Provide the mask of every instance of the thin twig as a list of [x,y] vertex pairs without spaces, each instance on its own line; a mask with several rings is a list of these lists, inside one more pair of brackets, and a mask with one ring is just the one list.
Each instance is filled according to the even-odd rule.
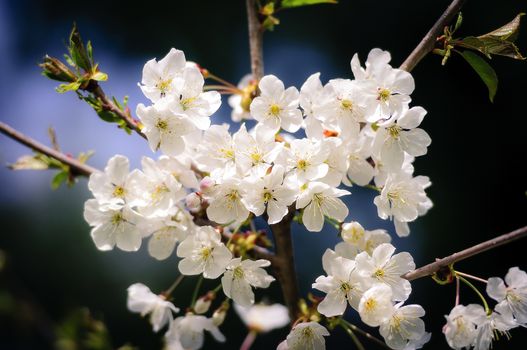
[[129,114],[122,110],[110,99],[109,99],[100,86],[97,82],[92,80],[87,86],[86,91],[91,92],[95,97],[99,99],[102,103],[103,108],[114,113],[118,116],[123,120],[124,120],[128,128],[134,131],[138,134],[145,139],[147,139],[146,135],[142,132],[139,125],[137,121],[132,118]]
[[[278,260],[277,260],[275,255],[267,249],[263,247],[256,245],[252,248],[252,250],[258,258],[269,260],[272,264],[278,263]],[[222,235],[227,241],[232,240],[233,236],[233,234],[225,231],[222,231]]]
[[71,171],[75,175],[81,175],[88,176],[92,173],[98,171],[98,170],[88,165],[81,162],[76,159],[45,145],[44,145],[14,129],[8,125],[0,121],[0,132],[37,152],[47,155],[69,166]]
[[487,284],[488,282],[489,281],[482,278],[469,274],[457,271],[455,271],[455,274],[458,275],[471,279]]
[[489,250],[511,242],[524,237],[527,236],[527,226],[525,226],[516,230],[481,243],[441,259],[439,259],[432,263],[409,272],[402,276],[404,278],[411,281],[420,278],[432,275],[440,269],[448,266],[452,264]]
[[166,291],[162,292],[162,295],[166,296],[164,297],[169,297],[176,288],[183,280],[185,276],[186,275],[179,275],[175,281],[173,283]]
[[437,38],[441,33],[446,25],[450,22],[459,11],[466,1],[467,0],[454,0],[436,22],[413,51],[407,58],[400,67],[400,69],[410,72],[420,61],[423,58],[434,49],[435,43]]
[[386,345],[386,343],[369,333],[359,328],[355,325],[342,318],[341,317],[341,322],[345,323],[352,331],[356,332],[366,338],[386,349],[390,349],[391,348]]
[[251,63],[252,78],[258,81],[262,78],[263,74],[263,31],[258,15],[256,0],[246,0],[247,13],[248,23],[249,39]]

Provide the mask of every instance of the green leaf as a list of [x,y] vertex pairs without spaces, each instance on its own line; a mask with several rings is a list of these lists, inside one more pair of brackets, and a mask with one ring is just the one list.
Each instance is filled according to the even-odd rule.
[[331,4],[336,4],[339,2],[336,0],[283,0],[281,3],[281,7],[284,8],[289,8],[305,6],[309,5],[324,4],[324,3]]
[[55,190],[63,183],[68,180],[69,174],[67,171],[59,171],[53,178],[51,184],[52,189]]
[[80,81],[76,81],[68,84],[60,84],[56,89],[56,91],[60,93],[64,93],[68,91],[74,91],[78,90],[81,84],[81,82]]
[[462,12],[459,12],[458,15],[454,28],[452,31],[452,34],[457,31],[462,24],[463,20]]
[[[90,59],[90,55],[83,44],[82,39],[78,30],[75,23],[70,34],[69,43],[69,52],[72,59],[76,66],[81,68],[87,72],[91,72],[92,68],[92,60]],[[90,45],[90,52],[91,50],[91,43]]]
[[493,102],[497,89],[498,85],[498,79],[496,73],[492,67],[480,56],[470,51],[465,51],[461,52],[457,51],[465,59],[476,72],[480,77],[488,88],[489,96],[490,101]]
[[266,30],[273,31],[275,26],[279,24],[280,22],[281,21],[277,18],[271,15],[270,15],[266,17],[262,24],[263,29]]
[[519,31],[521,17],[525,14],[521,13],[512,20],[512,21],[501,27],[489,33],[477,37],[471,36],[458,40],[454,41],[455,45],[481,52],[489,58],[493,55],[498,55],[520,60],[524,60],[525,59],[514,42],[517,39]]
[[521,17],[526,13],[519,13],[513,20],[501,27],[489,33],[480,36],[477,38],[483,39],[489,37],[493,37],[498,39],[505,40],[512,42],[516,40],[518,36],[520,27]]
[[105,73],[101,72],[97,72],[91,76],[90,79],[98,81],[106,81],[108,79],[108,75]]

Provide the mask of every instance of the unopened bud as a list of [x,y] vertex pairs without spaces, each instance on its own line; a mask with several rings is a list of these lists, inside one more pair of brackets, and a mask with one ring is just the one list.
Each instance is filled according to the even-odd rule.
[[206,193],[215,185],[215,181],[209,177],[207,176],[200,181],[200,191],[204,193]]
[[197,193],[193,192],[186,196],[185,201],[187,208],[192,212],[196,212],[200,211],[201,207],[201,198]]
[[198,314],[202,314],[206,313],[209,309],[211,305],[212,301],[213,300],[207,296],[209,295],[207,295],[200,297],[196,302],[196,303],[194,307],[194,311]]
[[77,80],[75,73],[68,68],[68,67],[59,60],[55,58],[46,55],[44,58],[44,62],[38,65],[43,69],[43,74],[49,78],[55,80],[65,82],[73,82]]
[[353,222],[342,224],[342,239],[346,242],[355,245],[359,245],[364,239],[365,233],[364,229],[359,222],[353,221]]
[[223,324],[224,321],[226,317],[227,312],[230,306],[228,299],[222,303],[220,307],[216,310],[214,312],[212,316],[212,321],[214,325],[218,327]]

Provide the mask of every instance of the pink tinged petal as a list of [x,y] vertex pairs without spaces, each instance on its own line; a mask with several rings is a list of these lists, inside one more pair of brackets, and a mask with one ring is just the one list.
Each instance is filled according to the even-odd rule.
[[337,291],[332,291],[327,294],[323,301],[319,304],[317,308],[318,312],[319,312],[327,317],[330,317],[334,316],[341,315],[346,311],[347,301],[345,295],[339,290],[335,290]]
[[403,131],[400,136],[403,149],[409,154],[415,157],[425,155],[427,152],[427,148],[431,143],[431,139],[429,135],[423,130],[418,128],[407,131]]
[[307,229],[312,232],[321,232],[324,222],[324,217],[322,213],[321,209],[319,205],[313,202],[311,202],[308,206],[304,208],[302,219],[302,221]]
[[486,290],[487,293],[490,297],[498,302],[500,302],[506,298],[506,294],[507,290],[504,282],[501,278],[495,277],[493,277],[488,279]]
[[397,119],[397,124],[404,129],[413,129],[419,126],[427,112],[423,107],[417,106],[418,107],[413,107],[408,110],[405,114]]

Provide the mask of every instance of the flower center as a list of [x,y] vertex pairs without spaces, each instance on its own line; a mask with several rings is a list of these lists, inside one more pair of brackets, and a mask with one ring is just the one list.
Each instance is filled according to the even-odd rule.
[[267,191],[264,192],[263,197],[264,202],[266,203],[273,199],[273,196],[271,192],[267,190]]
[[343,99],[341,102],[341,108],[343,109],[350,110],[350,112],[353,108],[353,103],[352,101],[347,99]]
[[212,249],[209,247],[203,247],[200,252],[200,254],[199,254],[202,260],[208,260],[212,253]]
[[233,270],[233,272],[234,278],[239,279],[243,278],[244,277],[244,273],[243,269],[239,266]]
[[385,273],[385,271],[384,270],[379,268],[380,269],[378,269],[374,272],[374,276],[377,278],[381,278],[384,277]]
[[303,159],[301,159],[297,161],[297,169],[302,170],[302,171],[306,169],[309,165],[309,162]]
[[156,127],[160,130],[164,130],[168,129],[168,122],[166,120],[160,119],[159,119],[156,124]]
[[191,108],[193,103],[196,99],[196,97],[188,97],[190,98],[181,99],[180,102],[182,109],[185,111],[190,108]]
[[121,186],[115,186],[113,193],[114,198],[115,197],[119,197],[120,198],[124,197],[125,193],[125,189]]
[[352,289],[351,285],[347,282],[343,282],[343,284],[342,282],[340,288],[342,292],[347,293]]
[[269,113],[274,116],[277,117],[279,115],[281,110],[280,106],[276,104],[272,104],[269,109]]
[[387,102],[389,99],[391,95],[391,91],[385,88],[379,88],[378,91],[378,95],[377,100],[384,102]]
[[172,79],[169,79],[165,80],[161,80],[155,85],[160,91],[161,97],[165,97],[166,93],[171,90],[171,87]]
[[113,215],[111,219],[111,223],[114,225],[118,225],[122,222],[124,221],[123,217],[121,212],[120,212],[113,214]]
[[377,301],[375,299],[371,298],[370,298],[366,300],[365,305],[366,311],[370,312],[374,310],[377,304]]
[[401,127],[397,126],[398,125],[395,125],[388,127],[387,130],[389,134],[392,138],[397,139],[399,138],[400,132],[402,130]]

